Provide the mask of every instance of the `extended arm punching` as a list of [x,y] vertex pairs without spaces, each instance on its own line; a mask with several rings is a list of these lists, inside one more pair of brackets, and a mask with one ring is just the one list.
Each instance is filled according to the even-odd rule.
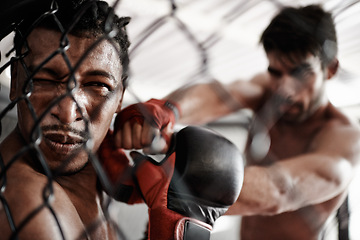
[[247,108],[255,110],[260,106],[262,100],[268,84],[268,77],[267,73],[260,73],[247,80],[238,80],[227,84],[223,84],[216,80],[206,83],[193,85],[186,88],[180,88],[164,98],[170,101],[176,103],[179,108],[181,108],[181,115],[178,121],[181,124],[205,124],[227,115],[240,109]]
[[166,152],[169,142],[169,137],[172,133],[175,123],[184,124],[198,125],[213,121],[221,117],[243,108],[256,109],[260,106],[266,88],[268,77],[266,74],[259,74],[247,82],[241,80],[225,85],[217,81],[202,84],[198,84],[185,88],[178,89],[162,100],[152,99],[148,101],[131,105],[122,110],[117,117],[115,125],[115,132],[116,146],[126,149],[144,149],[148,152],[154,136],[161,136],[168,142],[159,152]]

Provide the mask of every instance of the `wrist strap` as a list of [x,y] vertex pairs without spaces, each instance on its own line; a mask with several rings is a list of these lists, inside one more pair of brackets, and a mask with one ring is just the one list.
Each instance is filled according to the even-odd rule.
[[180,220],[179,220],[176,225],[175,238],[173,239],[180,240],[209,240],[212,227],[209,225],[195,219],[189,218],[184,218]]
[[210,240],[210,233],[212,229],[212,226],[208,224],[193,218],[187,217],[171,210],[161,207],[162,208],[153,209],[149,208],[149,233],[148,240]]
[[165,106],[171,110],[174,113],[175,119],[176,122],[180,117],[180,112],[178,107],[173,103],[169,101],[167,101],[164,103],[164,107]]

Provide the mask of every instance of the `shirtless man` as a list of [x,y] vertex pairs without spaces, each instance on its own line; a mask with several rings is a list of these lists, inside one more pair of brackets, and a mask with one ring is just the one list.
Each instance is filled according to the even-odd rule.
[[[241,240],[277,240],[281,239],[302,240],[316,240],[321,238],[327,219],[334,214],[346,197],[348,187],[353,177],[360,158],[360,128],[330,103],[325,94],[325,82],[336,74],[338,67],[336,34],[332,16],[317,5],[298,8],[285,8],[273,19],[261,38],[269,63],[267,72],[256,76],[248,81],[237,81],[224,86],[217,82],[196,85],[175,91],[163,100],[157,102],[153,100],[143,103],[149,109],[145,114],[152,114],[156,121],[151,123],[146,122],[142,125],[133,117],[118,126],[123,129],[116,132],[116,143],[119,147],[130,148],[142,148],[150,146],[154,131],[161,132],[164,137],[175,123],[176,115],[180,116],[177,123],[186,124],[203,124],[243,108],[251,109],[254,113],[254,120],[250,129],[245,152],[247,163],[245,171],[243,188],[235,204],[228,210],[228,214],[242,215]],[[236,100],[236,104],[229,104],[220,97],[217,91],[221,87],[228,92],[228,99]],[[137,109],[135,104],[123,110],[119,115],[130,116],[126,111]]]
[[[242,155],[231,142],[209,131],[194,127],[185,129],[177,134],[173,150],[161,164],[155,164],[152,159],[137,152],[131,152],[135,164],[131,165],[129,160],[121,149],[114,148],[110,128],[114,116],[121,108],[129,59],[127,53],[129,44],[125,28],[130,19],[117,17],[105,1],[84,0],[59,1],[37,0],[22,2],[13,6],[17,14],[8,14],[11,22],[19,24],[14,40],[16,57],[11,64],[11,106],[17,103],[18,125],[0,145],[0,170],[1,182],[0,227],[1,239],[119,239],[122,235],[117,226],[109,217],[104,191],[115,199],[129,203],[145,202],[149,208],[149,240],[209,240],[213,223],[236,201],[241,189],[243,176]],[[224,153],[218,158],[218,151],[202,153],[212,144],[222,146]],[[229,160],[226,168],[222,160],[225,154]],[[200,163],[207,166],[206,172],[197,167]],[[203,144],[193,143],[193,139],[204,139]],[[131,177],[124,182],[119,181],[126,178],[129,173]],[[197,179],[198,185],[192,182],[193,177]],[[226,188],[217,182],[226,183]],[[93,155],[98,154],[100,162]],[[223,169],[221,174],[218,165]],[[5,32],[9,26],[5,24]]]
[[[98,149],[108,130],[114,114],[120,110],[124,90],[123,81],[128,63],[127,49],[129,45],[125,29],[128,19],[115,17],[113,27],[118,30],[115,37],[95,42],[106,34],[103,27],[110,9],[106,2],[94,2],[61,43],[62,35],[52,16],[45,18],[38,26],[31,30],[24,43],[18,32],[15,38],[16,55],[21,59],[12,63],[10,100],[17,102],[18,125],[0,145],[2,186],[0,210],[0,225],[1,239],[117,239],[115,228],[107,220],[102,207],[103,195],[99,187],[96,173],[89,156]],[[82,6],[76,6],[80,1],[60,1],[52,8],[58,8],[56,15],[65,30],[73,23],[74,16],[80,16],[77,12]],[[35,19],[35,14],[43,9],[49,11],[51,1],[40,1],[40,6],[33,2],[23,8],[21,14],[17,11],[16,16],[28,16],[18,28],[23,37]],[[42,136],[38,136],[37,125],[41,128]],[[63,52],[59,48],[63,43],[67,46]],[[54,51],[59,51],[51,58],[46,60]],[[28,83],[28,87],[24,88],[30,76],[33,80]],[[84,59],[85,52],[92,47]],[[72,89],[72,96],[67,89]],[[19,56],[25,54],[24,59]],[[86,134],[88,128],[90,134]]]

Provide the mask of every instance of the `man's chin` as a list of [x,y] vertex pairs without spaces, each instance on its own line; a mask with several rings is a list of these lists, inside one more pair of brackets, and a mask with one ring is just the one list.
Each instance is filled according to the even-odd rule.
[[278,117],[280,121],[282,121],[292,123],[298,123],[304,120],[304,114],[303,107],[298,105],[293,105],[286,108],[279,108],[278,111]]
[[302,113],[301,115],[298,111],[298,113],[282,112],[283,113],[279,113],[279,121],[291,124],[292,123],[298,123],[302,121],[303,121]]
[[[60,154],[54,151],[49,151],[49,149],[44,149],[43,154],[46,160],[46,164],[47,164],[46,168],[51,171],[54,176],[72,175],[82,170],[88,164],[89,160],[89,156],[83,148],[79,148],[66,154]],[[41,166],[43,169],[45,168]]]
[[80,172],[84,169],[85,169],[88,164],[89,164],[89,160],[85,161],[87,162],[80,164],[82,165],[77,164],[74,166],[68,166],[64,168],[58,168],[54,170],[54,175],[59,176],[69,176],[74,175]]

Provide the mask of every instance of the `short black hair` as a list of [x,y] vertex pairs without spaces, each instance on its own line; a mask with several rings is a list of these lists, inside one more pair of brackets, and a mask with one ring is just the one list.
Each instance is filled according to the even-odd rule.
[[296,8],[292,7],[286,7],[281,10],[279,14],[275,16],[269,25],[264,31],[261,37],[260,41],[263,45],[266,52],[274,51],[278,51],[285,54],[293,53],[303,55],[311,53],[315,56],[319,56],[324,66],[328,65],[337,55],[338,48],[337,45],[337,39],[335,25],[331,13],[324,11],[320,5],[310,5],[308,6]]
[[[73,35],[81,37],[97,37],[115,30],[115,35],[111,37],[115,42],[119,44],[120,48],[119,56],[123,67],[123,74],[126,75],[128,70],[129,62],[128,49],[130,45],[125,26],[129,23],[130,17],[119,17],[113,12],[113,8],[109,6],[107,2],[96,0],[37,0],[28,7],[32,9],[25,9],[24,18],[17,27],[15,33],[14,44],[17,55],[21,54],[27,35],[36,27],[42,27],[53,30],[61,31],[65,31]],[[51,11],[55,15],[49,14]]]

